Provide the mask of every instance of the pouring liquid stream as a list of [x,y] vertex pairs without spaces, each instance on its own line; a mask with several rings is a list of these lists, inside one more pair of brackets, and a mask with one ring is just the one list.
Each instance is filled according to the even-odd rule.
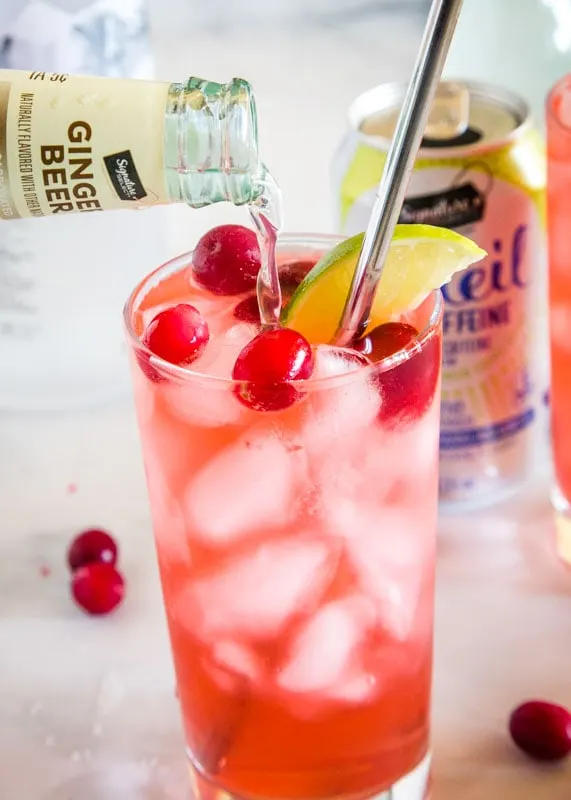
[[263,182],[263,190],[254,204],[250,206],[250,214],[257,232],[261,258],[261,265],[257,281],[257,296],[262,326],[266,330],[279,327],[282,299],[278,268],[276,257],[276,247],[278,234],[282,226],[282,206],[281,191],[271,175],[267,174]]

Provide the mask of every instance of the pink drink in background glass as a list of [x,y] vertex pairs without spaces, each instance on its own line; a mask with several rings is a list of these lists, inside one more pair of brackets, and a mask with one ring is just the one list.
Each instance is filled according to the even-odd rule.
[[[126,306],[126,323],[133,354],[133,380],[156,543],[187,747],[198,792],[203,798],[221,788],[234,797],[281,798],[369,797],[384,791],[421,764],[422,788],[406,797],[421,800],[425,790],[429,732],[439,416],[440,335],[440,294],[434,293],[406,319],[420,331],[415,348],[369,366],[353,351],[317,346],[313,377],[297,384],[299,400],[283,411],[260,412],[242,405],[229,378],[239,352],[258,332],[257,324],[236,319],[234,309],[247,295],[219,298],[191,282],[189,253],[161,267],[137,287]],[[174,367],[152,356],[139,341],[145,327],[158,311],[181,302],[192,303],[208,322],[211,338],[204,352],[189,368]],[[306,270],[339,240],[324,236],[283,236],[277,248],[280,266],[303,261]]]
[[548,148],[548,233],[549,255],[551,367],[551,425],[556,484],[552,495],[555,508],[559,513],[557,548],[562,558],[571,565],[571,232],[571,76],[566,76],[557,83],[548,96],[546,103],[547,138]]

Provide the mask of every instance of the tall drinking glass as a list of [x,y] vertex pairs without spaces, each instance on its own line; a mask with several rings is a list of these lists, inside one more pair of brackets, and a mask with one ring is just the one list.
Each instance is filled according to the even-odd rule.
[[[286,385],[296,401],[282,411],[262,411],[247,407],[236,396],[244,386],[227,378],[240,349],[257,333],[255,323],[236,318],[235,307],[244,297],[216,297],[189,280],[190,253],[163,265],[137,287],[126,305],[125,316],[132,357],[134,389],[162,584],[188,755],[198,797],[205,798],[222,789],[233,798],[350,798],[383,795],[407,776],[406,800],[422,800],[428,792],[434,564],[437,499],[441,298],[435,292],[408,318],[420,332],[411,346],[375,364],[340,348],[317,346],[313,378]],[[210,325],[210,341],[203,355],[189,369],[173,366],[152,355],[140,341],[145,326],[159,310],[184,301],[198,307]],[[308,268],[339,240],[335,237],[288,235],[279,240],[278,257],[287,291],[287,274]]]
[[557,546],[559,555],[571,565],[571,74],[560,80],[549,93],[546,103],[546,118],[548,153],[548,226],[550,306],[551,380],[551,425],[555,475],[555,484],[551,494],[557,515]]

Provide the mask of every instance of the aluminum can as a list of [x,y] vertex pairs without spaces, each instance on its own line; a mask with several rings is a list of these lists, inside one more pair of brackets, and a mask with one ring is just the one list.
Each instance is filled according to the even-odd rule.
[[[545,185],[546,175],[544,143],[532,123],[526,102],[510,92],[489,85],[450,80],[439,86],[399,219],[400,223],[421,223],[450,228],[470,237],[489,253],[486,259],[456,276],[442,289],[445,298],[440,453],[440,501],[451,509],[482,505],[499,499],[522,486],[533,472],[535,449],[545,435],[548,368],[546,305]],[[383,170],[390,142],[406,88],[404,84],[384,84],[356,98],[349,111],[350,129],[334,159],[333,174],[337,231],[348,236],[365,229]]]

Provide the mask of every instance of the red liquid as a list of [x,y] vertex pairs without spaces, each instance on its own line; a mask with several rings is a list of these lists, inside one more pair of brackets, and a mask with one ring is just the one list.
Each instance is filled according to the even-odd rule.
[[[571,402],[571,238],[569,224],[571,212],[571,130],[562,125],[557,117],[562,113],[561,102],[564,95],[571,95],[571,81],[567,79],[567,85],[561,84],[548,100],[547,126],[548,132],[548,205],[551,366],[551,388],[550,395],[552,444],[556,478],[562,496],[560,504],[569,506],[571,502],[571,416],[569,412]],[[560,527],[557,545],[562,558],[571,564],[571,523]]]

